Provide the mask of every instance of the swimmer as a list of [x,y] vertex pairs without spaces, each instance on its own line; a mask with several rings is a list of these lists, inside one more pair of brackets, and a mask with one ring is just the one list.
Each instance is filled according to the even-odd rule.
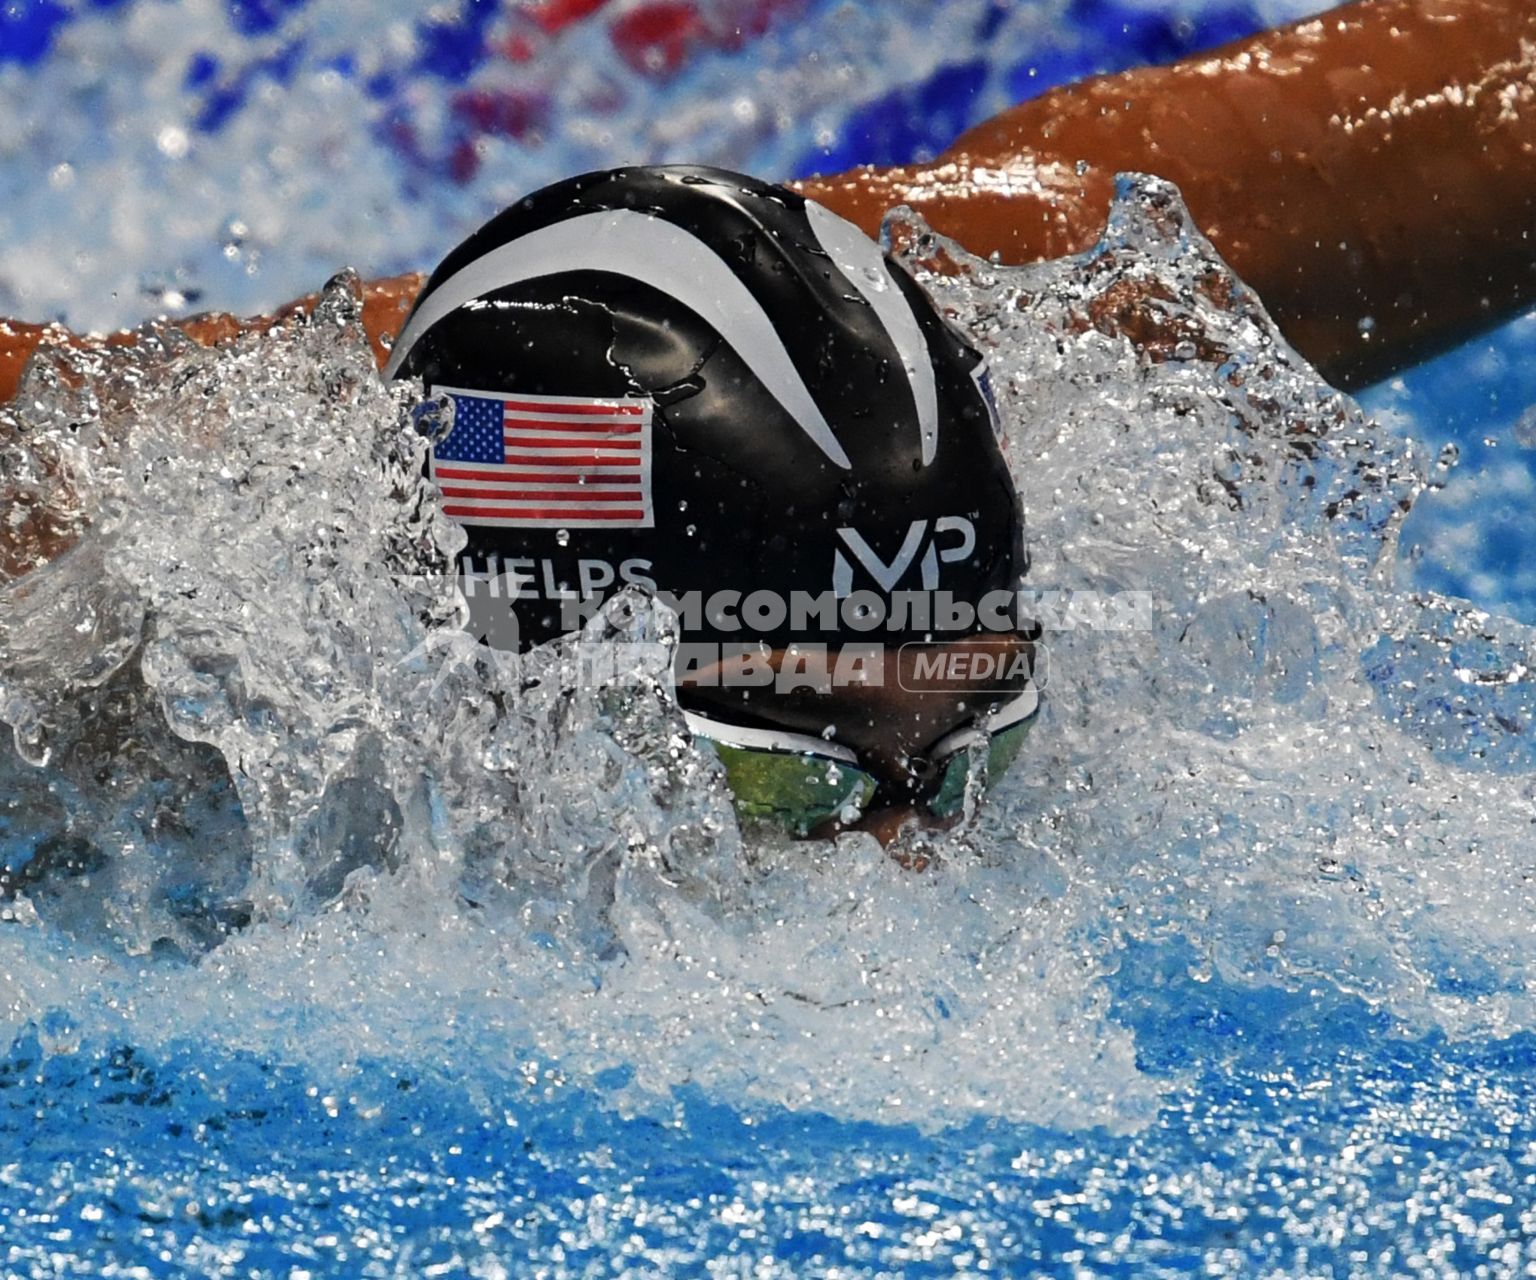
[[[975,606],[1016,584],[1024,568],[1016,500],[998,452],[978,358],[947,330],[919,290],[835,209],[871,232],[887,205],[905,201],[966,246],[1013,262],[1086,248],[1102,223],[1115,170],[1150,169],[1178,181],[1198,221],[1277,312],[1291,340],[1329,375],[1348,384],[1405,364],[1529,302],[1535,258],[1525,231],[1536,185],[1531,161],[1534,16],[1507,0],[1370,0],[1169,68],[1089,81],[1023,105],[965,136],[931,167],[855,172],[799,185],[799,195],[710,171],[636,170],[573,181],[530,197],[453,251],[425,286],[410,276],[368,287],[364,320],[376,343],[399,331],[388,369],[453,400],[462,424],[501,413],[507,439],[542,440],[545,464],[575,417],[609,415],[604,445],[582,456],[591,481],[623,480],[621,437],[636,437],[646,483],[621,489],[623,517],[599,516],[585,495],[576,515],[499,497],[514,480],[542,493],[559,483],[545,472],[464,454],[474,430],[462,425],[435,445],[434,473],[470,534],[466,582],[485,581],[477,625],[492,643],[529,644],[574,627],[553,605],[561,592],[628,579],[674,594],[764,590],[778,596],[871,593],[894,615],[892,593],[915,582]],[[901,658],[855,681],[777,681],[816,642],[839,655],[856,639],[849,617],[818,638],[785,620],[744,633],[770,650],[771,690],[747,683],[742,625],[702,612],[685,620],[683,642],[720,650],[679,674],[679,697],[696,731],[718,743],[742,804],[818,834],[857,824],[888,840],[908,819],[952,813],[960,748],[981,732],[1023,731],[1035,709],[1029,620],[1002,614],[948,637],[916,624],[888,649],[989,648],[1014,658],[1008,689],[982,690],[963,680],[930,694],[905,694]],[[581,217],[610,222],[641,205],[656,245],[566,243],[558,228]],[[44,514],[10,528],[0,572],[19,573],[57,553]],[[78,341],[65,333],[10,326],[8,376],[38,341]],[[216,341],[240,327],[226,316],[184,322],[198,340]],[[491,584],[511,574],[521,589],[515,608]],[[804,787],[806,757],[825,762],[820,787]]]
[[459,562],[474,635],[497,647],[525,648],[576,629],[627,582],[661,594],[679,615],[676,690],[691,732],[716,744],[741,810],[816,835],[855,825],[889,836],[910,816],[943,823],[960,811],[972,741],[998,736],[1014,752],[1039,704],[1032,678],[1035,630],[1015,613],[1025,562],[1020,502],[1005,460],[982,359],[940,315],[918,285],[853,225],[790,190],[712,168],[672,166],[618,170],[571,179],[522,199],[450,253],[422,289],[384,370],[453,403],[452,430],[434,443],[431,471],[449,515],[469,534]]

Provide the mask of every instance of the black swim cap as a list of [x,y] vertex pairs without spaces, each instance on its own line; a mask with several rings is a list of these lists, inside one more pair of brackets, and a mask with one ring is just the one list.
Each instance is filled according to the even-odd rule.
[[[1013,594],[1026,567],[1018,497],[1002,454],[981,358],[941,316],[915,282],[852,224],[790,190],[710,167],[662,166],[596,172],[543,189],[509,208],[451,252],[431,276],[402,331],[386,373],[423,379],[430,394],[453,396],[456,425],[434,448],[433,474],[470,541],[460,560],[476,630],[495,644],[512,616],[521,648],[578,626],[568,595],[599,597],[635,581],[675,597],[734,602],[716,610],[681,611],[685,641],[844,642],[942,640],[990,626],[983,618],[963,627],[894,601],[902,593],[940,593],[967,602]],[[820,613],[813,621],[763,602],[827,596],[889,605],[877,628]],[[760,609],[741,608],[757,592]]]

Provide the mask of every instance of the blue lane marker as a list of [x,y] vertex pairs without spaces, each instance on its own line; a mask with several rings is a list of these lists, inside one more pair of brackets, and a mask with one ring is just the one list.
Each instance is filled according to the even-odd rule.
[[[1070,7],[1065,27],[1074,37],[1071,47],[1036,49],[1028,60],[1002,70],[999,82],[1011,102],[1024,101],[1057,86],[1091,75],[1142,65],[1160,64],[1252,34],[1266,26],[1250,4],[1238,4],[1186,18],[1150,12],[1111,0],[1078,0]],[[942,151],[958,134],[995,112],[999,103],[987,90],[988,70],[984,62],[971,61],[943,67],[921,84],[902,87],[849,113],[834,144],[805,153],[793,168],[798,176],[839,171],[863,163],[886,165],[920,162]],[[976,29],[981,42],[994,34],[1006,13],[1006,6],[995,2]]]
[[29,65],[38,61],[48,53],[60,28],[70,20],[71,12],[50,0],[13,0],[0,6],[0,64],[11,62]]

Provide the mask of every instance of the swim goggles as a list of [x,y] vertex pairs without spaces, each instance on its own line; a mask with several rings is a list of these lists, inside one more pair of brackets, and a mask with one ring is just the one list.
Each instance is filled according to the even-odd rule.
[[[878,778],[860,765],[857,754],[845,746],[808,735],[724,723],[685,711],[690,731],[710,742],[723,764],[738,813],[746,819],[773,821],[804,835],[833,818],[846,825],[855,822],[882,790]],[[1040,699],[1032,682],[981,721],[952,731],[925,752],[927,782],[913,797],[900,797],[940,819],[954,817],[964,805],[973,745],[986,743],[986,777],[989,783],[1002,775],[1018,756],[1034,722]]]

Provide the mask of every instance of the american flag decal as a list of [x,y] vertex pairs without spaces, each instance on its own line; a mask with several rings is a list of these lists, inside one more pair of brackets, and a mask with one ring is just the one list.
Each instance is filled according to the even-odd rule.
[[444,513],[466,525],[533,528],[651,528],[654,524],[651,478],[653,404],[649,401],[512,394],[434,387],[433,394],[451,396],[455,409],[454,428],[433,450],[431,477],[444,492]]

